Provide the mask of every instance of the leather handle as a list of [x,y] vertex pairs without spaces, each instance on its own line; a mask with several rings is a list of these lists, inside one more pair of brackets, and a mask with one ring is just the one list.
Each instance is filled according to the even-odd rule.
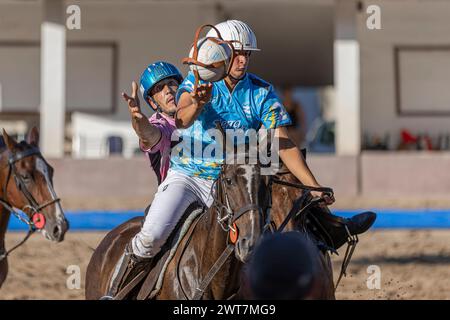
[[[228,67],[226,71],[226,76],[230,72],[233,61],[236,55],[233,43],[238,43],[241,45],[241,49],[243,49],[243,45],[240,41],[234,40],[229,41],[225,41],[222,37],[219,30],[213,25],[209,24],[205,24],[198,27],[195,33],[193,45],[193,52],[192,57],[183,58],[181,63],[190,65],[192,64],[206,68],[210,68],[212,67],[217,68],[222,66],[224,62],[218,62],[210,64],[206,64],[198,61],[198,52],[199,48],[198,44],[199,38],[201,33],[204,28],[208,27],[215,30],[217,34],[217,37],[206,37],[208,39],[217,43],[217,44],[221,44],[225,43],[230,47],[231,51],[231,62]],[[194,93],[197,89],[199,84],[200,78],[197,68],[193,70],[194,76]]]
[[219,31],[214,25],[208,24],[204,24],[206,25],[202,25],[198,28],[197,29],[194,38],[194,42],[193,44],[194,48],[193,57],[196,61],[198,57],[198,40],[202,30],[207,27],[209,27],[215,30],[217,34],[219,39],[223,40]]

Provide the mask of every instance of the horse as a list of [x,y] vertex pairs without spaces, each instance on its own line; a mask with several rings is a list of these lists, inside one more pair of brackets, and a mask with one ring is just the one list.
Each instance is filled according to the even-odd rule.
[[[69,226],[60,203],[60,199],[56,195],[53,186],[53,169],[42,156],[39,149],[39,130],[34,126],[28,133],[26,141],[17,142],[3,130],[3,140],[0,136],[0,288],[5,280],[8,272],[8,255],[14,250],[21,245],[37,230],[41,231],[44,237],[52,241],[61,242]],[[28,226],[29,230],[25,238],[17,245],[8,251],[5,248],[5,237],[11,213],[13,214]],[[15,208],[19,208],[23,212],[18,212]]]
[[[276,230],[284,224],[284,231],[298,231],[305,235],[305,238],[309,240],[316,251],[316,256],[318,260],[317,267],[318,280],[316,284],[316,289],[314,293],[311,297],[313,299],[335,299],[335,287],[333,279],[333,270],[330,256],[327,250],[321,250],[317,245],[317,239],[302,223],[304,220],[298,217],[286,220],[289,211],[293,208],[296,201],[304,195],[304,189],[296,187],[300,182],[284,165],[275,176],[271,188],[271,194],[272,204],[270,212],[271,222],[273,229]],[[327,210],[318,203],[315,205],[315,210]],[[306,198],[306,204],[310,203],[311,198]],[[288,184],[281,184],[286,181]]]
[[[309,210],[328,210],[321,206],[324,198],[312,198],[308,191],[318,189],[317,191],[331,192],[330,188],[316,188],[302,185],[296,177],[283,165],[277,172],[270,176],[265,176],[263,180],[266,185],[267,195],[270,198],[271,202],[268,206],[266,215],[269,219],[268,224],[272,233],[287,233],[298,232],[304,238],[314,260],[314,284],[309,293],[307,293],[308,299],[323,300],[335,300],[335,288],[333,280],[333,271],[330,257],[328,251],[317,245],[319,240],[304,224],[304,219],[303,215]],[[240,289],[238,293],[237,298],[241,300],[252,300],[256,298],[252,292],[250,283],[251,273],[255,268],[253,262],[253,267],[247,265],[242,269],[242,273],[240,277]],[[280,291],[279,284],[273,283],[274,287],[272,299],[280,298],[275,293]],[[272,278],[278,278],[281,271],[278,268],[273,270]],[[285,267],[288,269],[293,266],[287,265]],[[296,299],[293,296],[286,299]],[[261,285],[270,285],[270,282]],[[285,250],[285,248],[279,248],[279,250]],[[304,249],[301,246],[299,250]],[[305,253],[299,252],[300,255]]]
[[[184,299],[188,300],[205,299],[228,299],[234,297],[239,289],[240,279],[240,272],[243,266],[249,259],[253,249],[267,225],[267,220],[264,214],[264,209],[267,203],[265,185],[261,175],[260,165],[252,164],[223,164],[221,171],[213,189],[214,202],[212,206],[204,211],[190,226],[188,230],[181,239],[173,257],[168,264],[159,292],[153,299]],[[142,222],[142,217],[136,217],[126,222],[109,232],[94,251],[86,271],[85,294],[86,299],[98,299],[107,293],[110,280],[116,264],[124,250],[125,246],[139,230]],[[140,295],[139,287],[124,297],[131,299],[147,298],[148,294]]]

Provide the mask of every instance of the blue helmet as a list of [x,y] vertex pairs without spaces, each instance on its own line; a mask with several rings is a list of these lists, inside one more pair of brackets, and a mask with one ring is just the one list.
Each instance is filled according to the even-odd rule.
[[150,91],[156,83],[167,78],[174,78],[180,83],[183,81],[183,77],[178,69],[173,65],[167,62],[161,61],[156,61],[148,66],[144,71],[141,76],[140,81],[140,91],[143,98],[147,103],[151,107],[147,99]]

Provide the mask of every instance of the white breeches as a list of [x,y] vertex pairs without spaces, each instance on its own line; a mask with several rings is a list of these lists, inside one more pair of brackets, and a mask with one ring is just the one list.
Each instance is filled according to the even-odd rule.
[[134,254],[141,257],[154,257],[160,250],[183,215],[185,211],[193,202],[198,201],[210,207],[213,201],[212,194],[212,190],[214,180],[209,180],[197,177],[191,177],[181,172],[169,169],[166,179],[159,186],[140,232],[132,239],[132,246]]

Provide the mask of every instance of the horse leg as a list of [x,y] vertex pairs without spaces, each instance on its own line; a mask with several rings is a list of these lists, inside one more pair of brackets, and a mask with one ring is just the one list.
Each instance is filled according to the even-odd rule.
[[[7,210],[2,207],[0,207],[0,255],[6,252],[5,243],[5,236],[10,216],[10,214]],[[5,259],[0,260],[0,289],[7,276],[8,272],[8,263],[7,258],[3,258]]]
[[142,217],[135,217],[118,226],[106,235],[94,252],[91,258],[86,271],[85,292],[85,298],[88,300],[97,300],[106,294],[109,287],[109,283],[115,267],[122,254],[127,244],[132,238],[141,228]]
[[327,299],[331,300],[335,300],[336,299],[335,294],[335,287],[333,277],[333,270],[331,260],[331,258],[328,252],[326,254],[325,252],[327,264],[327,270],[329,278],[329,282]]
[[335,300],[335,291],[333,278],[333,274],[330,256],[329,256],[328,252],[322,253],[321,251],[319,254],[320,264],[320,268],[321,278],[323,279],[322,286],[322,291],[319,299],[330,300]]

